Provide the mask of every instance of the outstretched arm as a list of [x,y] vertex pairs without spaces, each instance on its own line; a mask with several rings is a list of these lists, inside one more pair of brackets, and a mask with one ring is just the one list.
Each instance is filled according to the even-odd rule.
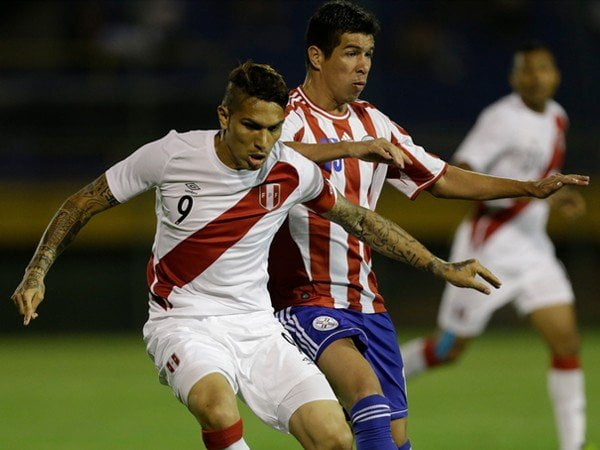
[[341,158],[352,157],[371,162],[377,162],[391,164],[401,168],[412,163],[411,159],[397,146],[383,138],[379,138],[373,140],[357,142],[345,141],[334,143],[310,144],[292,141],[284,143],[314,162],[319,164]]
[[83,226],[88,222],[91,217],[100,212],[119,204],[109,189],[105,175],[103,174],[93,182],[68,198],[56,213],[46,229],[31,260],[26,269],[22,280],[11,298],[24,318],[24,324],[28,325],[31,320],[37,317],[36,309],[43,299],[45,290],[44,279],[49,269],[57,257],[73,240]]
[[329,212],[323,214],[324,217],[340,225],[349,233],[359,238],[380,253],[391,258],[411,265],[422,270],[428,271],[459,287],[469,287],[486,294],[490,293],[489,287],[476,279],[477,274],[497,289],[501,283],[492,273],[477,261],[473,259],[456,263],[449,263],[438,258],[398,225],[370,210],[351,203],[338,193],[336,204]]
[[531,181],[521,181],[505,178],[496,177],[462,169],[456,166],[448,165],[446,172],[435,184],[428,188],[429,192],[436,197],[443,198],[474,200],[489,200],[503,198],[523,197],[546,198],[567,185],[587,186],[589,182],[589,176],[556,174],[539,180]]

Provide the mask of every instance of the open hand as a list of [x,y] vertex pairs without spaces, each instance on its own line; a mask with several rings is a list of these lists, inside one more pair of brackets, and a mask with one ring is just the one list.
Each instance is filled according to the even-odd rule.
[[366,161],[392,164],[402,169],[407,165],[412,165],[412,160],[402,149],[383,138],[370,140],[350,143],[350,156]]
[[36,310],[37,308],[44,298],[45,290],[45,286],[43,280],[43,275],[35,271],[27,271],[24,276],[23,279],[11,297],[11,299],[17,308],[20,314],[24,316],[24,325],[28,325],[30,321],[38,317]]
[[570,185],[583,186],[589,185],[589,176],[573,174],[566,175],[560,174],[556,174],[534,182],[533,183],[532,196],[539,198],[545,198],[551,195],[555,192],[559,190],[564,186]]
[[500,280],[490,271],[475,259],[468,260],[454,263],[445,262],[442,274],[443,278],[448,282],[458,287],[462,287],[475,289],[487,295],[491,292],[489,287],[484,283],[477,279],[477,274],[494,287],[498,289],[501,285]]

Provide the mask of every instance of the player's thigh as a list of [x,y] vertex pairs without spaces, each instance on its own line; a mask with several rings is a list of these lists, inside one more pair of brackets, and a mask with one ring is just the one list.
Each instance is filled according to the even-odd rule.
[[376,394],[383,395],[382,389],[376,374],[368,361],[358,349],[351,338],[334,339],[321,354],[317,362],[318,365],[348,412],[358,400]]
[[204,376],[193,385],[188,395],[187,402],[188,409],[197,419],[201,425],[203,430],[212,430],[225,429],[237,422],[240,418],[235,392],[226,377],[221,373],[214,372]]
[[408,406],[403,362],[400,352],[396,330],[388,313],[364,314],[363,328],[367,336],[369,343],[364,355],[379,381],[384,395],[389,402],[392,420],[400,419],[406,417],[408,413]]
[[167,318],[161,320],[154,324],[149,321],[144,328],[144,338],[147,343],[147,349],[158,371],[160,383],[169,385],[178,399],[187,406],[189,394],[193,386],[204,377],[210,374],[219,373],[224,377],[234,393],[238,390],[232,352],[221,340],[216,337],[214,319],[208,320]]
[[292,415],[289,421],[289,430],[298,440],[302,444],[303,448],[351,448],[352,442],[352,434],[348,425],[345,420],[343,412],[338,402],[330,400],[318,400],[302,404]]
[[530,320],[535,329],[539,332],[552,352],[560,356],[570,356],[578,353],[580,345],[580,338],[576,323],[576,318],[573,303],[564,303],[542,308],[532,311],[529,315]]
[[292,338],[271,315],[271,323],[261,323],[261,333],[268,332],[269,336],[264,338],[249,354],[247,349],[242,349],[243,354],[238,354],[238,381],[242,398],[258,417],[273,428],[287,433],[291,416],[303,405],[314,401],[325,400],[337,402],[335,395],[324,376],[317,367],[295,344]]

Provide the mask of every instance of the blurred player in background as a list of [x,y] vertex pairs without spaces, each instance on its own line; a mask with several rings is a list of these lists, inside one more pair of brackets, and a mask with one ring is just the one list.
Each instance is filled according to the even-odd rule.
[[[581,449],[585,438],[585,412],[584,377],[579,358],[580,339],[576,324],[573,292],[564,267],[556,257],[554,248],[545,230],[550,207],[555,207],[572,219],[584,212],[585,204],[580,194],[567,188],[547,200],[501,200],[479,203],[474,214],[463,221],[456,233],[450,259],[461,259],[467,254],[476,256],[503,279],[503,287],[484,300],[478,294],[445,287],[438,319],[439,329],[433,336],[411,341],[402,347],[407,378],[435,366],[456,360],[463,352],[468,342],[483,332],[493,312],[512,301],[520,313],[527,315],[546,343],[551,353],[548,375],[548,387],[555,414],[561,450]],[[454,159],[459,167],[505,177],[528,179],[547,176],[562,169],[565,148],[565,134],[568,124],[566,112],[552,98],[559,84],[560,76],[552,53],[547,47],[534,43],[523,47],[514,54],[510,83],[514,92],[484,109],[475,125],[458,149]]]
[[[351,419],[358,449],[410,449],[406,428],[407,405],[402,363],[394,327],[384,305],[371,264],[370,249],[340,227],[299,206],[291,210],[289,218],[277,235],[271,249],[269,269],[270,277],[269,288],[278,317],[305,353],[313,359],[325,374]],[[522,182],[468,172],[447,164],[413,143],[404,130],[369,103],[356,100],[366,85],[374,50],[374,39],[379,27],[373,15],[353,3],[338,1],[323,4],[310,19],[305,41],[307,74],[303,85],[291,91],[281,140],[316,162],[325,162],[323,168],[329,181],[349,199],[373,211],[386,179],[407,196],[414,199],[423,189],[438,197],[483,200],[494,198],[527,196],[546,197],[565,183],[586,184],[586,177],[560,175],[535,182]],[[355,159],[352,155],[368,160],[386,153],[396,167]]]
[[217,108],[221,130],[203,130],[180,133],[174,131],[142,147],[67,200],[52,219],[12,299],[23,316],[25,325],[37,317],[36,311],[45,294],[44,278],[53,262],[91,217],[154,187],[156,191],[157,230],[147,273],[150,291],[149,318],[144,327],[144,339],[163,383],[168,384],[201,425],[203,441],[208,449],[247,449],[235,396],[238,391],[255,414],[274,429],[291,432],[306,449],[351,449],[352,435],[334,393],[317,367],[293,345],[293,340],[274,316],[267,288],[267,255],[272,239],[292,206],[301,203],[339,224],[385,255],[431,272],[452,283],[489,293],[489,288],[475,277],[480,275],[497,288],[500,282],[474,260],[449,264],[438,259],[399,227],[369,210],[353,205],[331,187],[315,164],[279,142],[289,92],[282,77],[270,67],[247,62],[232,71],[222,105]]

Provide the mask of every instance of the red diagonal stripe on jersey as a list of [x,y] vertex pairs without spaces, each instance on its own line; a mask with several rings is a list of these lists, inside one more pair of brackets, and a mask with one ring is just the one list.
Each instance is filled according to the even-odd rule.
[[[181,242],[160,259],[155,268],[155,273],[158,281],[152,290],[156,295],[167,298],[175,286],[182,287],[196,278],[221,256],[226,251],[242,239],[255,224],[269,212],[259,205],[259,186],[255,186],[236,204],[202,228]],[[281,187],[279,206],[283,204],[290,194],[298,187],[299,177],[295,168],[288,163],[277,162],[262,185],[270,183],[279,183]]]
[[[527,200],[518,200],[511,207],[489,214],[486,210],[485,203],[479,203],[478,207],[471,224],[471,240],[474,245],[481,245],[503,225],[513,219],[523,211],[531,202]],[[557,115],[555,118],[556,128],[556,135],[553,153],[547,166],[542,172],[540,179],[549,176],[552,172],[560,170],[564,162],[565,144],[565,132],[568,124],[566,117]],[[482,225],[487,228],[481,229]],[[487,221],[483,220],[485,218],[489,219]]]

